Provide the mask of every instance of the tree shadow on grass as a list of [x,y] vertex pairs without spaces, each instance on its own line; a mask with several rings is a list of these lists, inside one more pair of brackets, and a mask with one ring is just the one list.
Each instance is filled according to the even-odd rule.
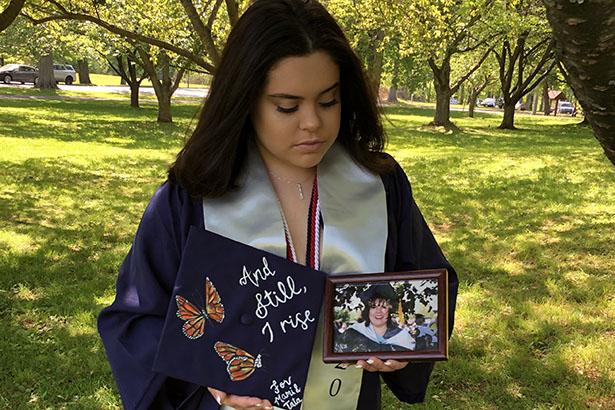
[[446,133],[426,129],[422,126],[431,120],[433,110],[403,107],[391,107],[386,109],[387,115],[404,115],[405,119],[388,119],[392,126],[386,130],[392,146],[397,150],[420,150],[426,146],[431,150],[442,149],[443,153],[450,154],[450,149],[487,155],[494,154],[516,156],[527,156],[528,152],[534,152],[538,155],[548,152],[552,155],[565,156],[579,154],[585,155],[589,150],[594,151],[598,145],[589,128],[572,127],[568,124],[544,124],[538,121],[534,123],[532,117],[519,122],[521,129],[514,131],[497,129],[498,118],[490,114],[479,113],[470,123],[468,118],[462,118],[461,112],[453,112],[453,118],[460,120],[458,124],[462,132]]
[[133,159],[128,170],[123,158],[105,161],[106,165],[93,170],[91,164],[77,164],[66,160],[32,159],[20,164],[3,163],[0,167],[9,172],[0,197],[0,299],[0,344],[1,358],[0,395],[9,407],[28,402],[41,408],[74,405],[84,408],[102,407],[103,402],[117,403],[114,384],[95,328],[95,318],[104,305],[110,303],[119,266],[126,254],[144,208],[159,183],[163,182],[167,162]]
[[155,106],[147,105],[138,111],[138,116],[131,107],[107,101],[89,101],[85,103],[73,101],[37,101],[7,100],[2,104],[8,108],[23,109],[24,113],[7,111],[3,116],[3,136],[12,138],[35,139],[41,138],[69,142],[75,141],[84,142],[97,142],[132,149],[164,149],[178,147],[189,134],[191,128],[195,123],[195,116],[199,108],[195,105],[177,105],[173,107],[176,122],[169,124],[160,124],[156,122],[157,110]]
[[[615,170],[592,155],[554,156],[543,150],[526,148],[525,159],[503,158],[490,162],[480,157],[444,154],[410,157],[401,162],[413,182],[414,195],[448,258],[459,273],[461,286],[456,329],[451,345],[451,361],[439,364],[428,394],[429,402],[416,408],[441,408],[439,402],[446,394],[454,395],[454,403],[468,403],[468,408],[529,409],[540,407],[586,408],[590,402],[608,400],[615,391],[615,383],[609,376],[609,367],[614,355],[602,351],[613,341],[612,308],[608,303],[615,291],[611,275],[614,269],[615,251],[612,245],[612,234],[615,230],[615,216],[612,212],[615,196],[610,182],[615,176]],[[565,141],[558,141],[561,151],[580,150],[567,136]],[[531,138],[542,138],[538,133]]]

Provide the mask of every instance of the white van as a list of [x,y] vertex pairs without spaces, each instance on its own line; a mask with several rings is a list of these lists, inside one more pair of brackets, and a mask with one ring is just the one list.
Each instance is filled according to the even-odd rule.
[[72,84],[76,78],[76,72],[73,67],[74,66],[68,65],[62,65],[56,64],[53,66],[54,70],[54,77],[56,82],[63,82],[68,85]]

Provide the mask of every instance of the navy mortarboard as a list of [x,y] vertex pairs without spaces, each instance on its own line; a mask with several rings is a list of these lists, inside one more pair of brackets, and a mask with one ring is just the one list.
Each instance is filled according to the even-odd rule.
[[231,394],[254,396],[269,399],[274,405],[288,409],[299,408],[302,398],[323,295],[325,274],[205,230],[193,227],[190,232],[168,312],[154,366],[155,370],[180,379],[188,379],[203,386],[212,387]]
[[397,296],[394,289],[390,284],[386,283],[382,283],[380,284],[372,284],[369,288],[359,295],[362,302],[366,305],[368,304],[369,300],[381,299],[385,300],[389,300],[393,304],[397,303]]

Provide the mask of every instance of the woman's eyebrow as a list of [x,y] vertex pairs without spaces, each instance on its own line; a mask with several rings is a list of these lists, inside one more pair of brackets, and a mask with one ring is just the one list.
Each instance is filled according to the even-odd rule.
[[[270,97],[287,99],[296,100],[302,100],[305,98],[304,97],[283,93],[277,93],[273,94],[269,94],[268,96]],[[324,90],[318,94],[319,96],[331,91],[336,88],[339,84],[339,82],[336,82],[336,83]]]

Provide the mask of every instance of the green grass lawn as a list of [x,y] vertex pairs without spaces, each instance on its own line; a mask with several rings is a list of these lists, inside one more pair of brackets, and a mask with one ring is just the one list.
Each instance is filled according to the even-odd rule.
[[[421,127],[431,118],[431,111],[412,107],[387,108],[388,151],[400,161],[412,182],[415,198],[448,258],[458,271],[461,281],[455,333],[451,341],[449,361],[437,364],[425,402],[416,409],[554,409],[615,408],[615,249],[612,242],[615,229],[615,168],[606,160],[589,129],[573,125],[580,120],[520,116],[516,132],[498,130],[499,117],[480,113],[474,120],[453,113],[462,133],[448,134]],[[113,300],[116,272],[130,245],[144,207],[157,186],[165,179],[166,170],[195,121],[196,105],[175,105],[174,124],[156,125],[156,107],[150,103],[137,111],[115,101],[0,100],[0,172],[0,408],[118,408],[119,399],[96,329],[96,314]],[[403,407],[385,390],[384,407],[390,410]]]

